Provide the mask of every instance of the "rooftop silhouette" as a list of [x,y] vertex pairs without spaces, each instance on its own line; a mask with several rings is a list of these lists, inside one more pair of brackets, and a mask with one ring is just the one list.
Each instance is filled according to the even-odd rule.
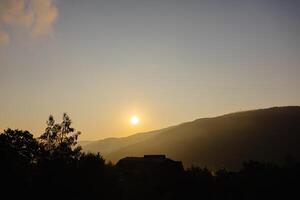
[[123,169],[131,171],[151,171],[159,169],[167,169],[171,171],[179,171],[183,170],[183,166],[181,161],[175,161],[166,157],[165,155],[145,155],[142,157],[126,157],[119,160],[116,165],[120,168]]

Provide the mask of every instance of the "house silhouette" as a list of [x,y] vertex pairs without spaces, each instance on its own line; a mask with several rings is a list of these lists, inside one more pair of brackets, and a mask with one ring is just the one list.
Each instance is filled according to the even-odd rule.
[[183,171],[184,169],[181,161],[175,161],[168,158],[167,159],[165,155],[145,155],[142,157],[126,157],[119,160],[116,165],[119,168],[124,172],[130,173],[131,172],[136,174],[137,173],[155,173],[165,172],[163,173],[169,172],[167,173]]

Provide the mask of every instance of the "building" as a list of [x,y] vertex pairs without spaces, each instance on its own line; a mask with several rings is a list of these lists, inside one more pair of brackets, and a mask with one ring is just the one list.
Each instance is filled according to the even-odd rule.
[[145,173],[161,173],[161,172],[165,173],[169,173],[183,171],[183,166],[181,161],[175,161],[168,158],[167,159],[165,155],[145,155],[142,157],[126,157],[122,159],[120,159],[117,163],[117,167],[121,169],[124,172],[132,173],[136,174]]

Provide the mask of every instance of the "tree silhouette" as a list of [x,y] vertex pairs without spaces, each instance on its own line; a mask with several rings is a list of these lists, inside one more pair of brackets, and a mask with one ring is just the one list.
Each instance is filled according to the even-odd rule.
[[7,129],[2,133],[0,135],[0,175],[1,179],[0,184],[0,190],[2,195],[9,194],[10,198],[13,195],[18,194],[14,191],[21,193],[29,192],[31,190],[32,182],[33,167],[38,161],[40,150],[38,142],[34,138],[32,134],[27,131]]
[[0,134],[0,144],[2,148],[6,148],[5,152],[6,151],[10,151],[16,153],[16,155],[23,159],[28,163],[32,163],[36,162],[37,157],[39,153],[40,148],[38,143],[34,138],[32,134],[27,131],[7,129],[3,132],[5,133]]
[[50,115],[48,121],[46,122],[47,126],[44,133],[39,137],[39,140],[45,151],[53,156],[64,158],[70,157],[70,156],[74,158],[80,156],[81,147],[80,146],[76,146],[78,137],[81,133],[82,132],[77,131],[73,128],[71,126],[72,122],[69,116],[65,113],[63,115],[63,121],[60,123],[55,123],[55,121],[52,115]]

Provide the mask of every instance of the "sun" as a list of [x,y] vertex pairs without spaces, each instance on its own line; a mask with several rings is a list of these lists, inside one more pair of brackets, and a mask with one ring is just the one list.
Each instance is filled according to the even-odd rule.
[[130,118],[130,123],[133,125],[135,125],[139,124],[140,119],[139,118],[139,117],[135,115]]

